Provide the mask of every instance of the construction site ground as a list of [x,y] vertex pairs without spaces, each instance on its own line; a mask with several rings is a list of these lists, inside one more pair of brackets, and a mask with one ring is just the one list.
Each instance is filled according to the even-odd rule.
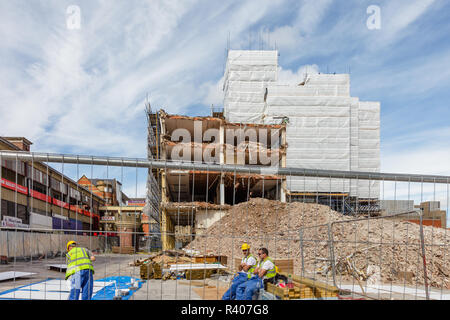
[[[65,260],[60,257],[29,261],[17,260],[6,265],[0,266],[0,272],[6,272],[10,271],[36,273],[30,277],[18,278],[11,280],[0,281],[0,293],[20,287],[30,285],[48,279],[64,279],[65,273],[55,270],[48,269],[47,265],[52,264],[54,265],[65,264]],[[142,287],[134,293],[130,300],[175,300],[179,299],[186,300],[198,300],[202,298],[194,291],[199,286],[180,285],[180,281],[170,280],[165,281],[157,280],[143,281]],[[142,256],[139,254],[134,255],[124,254],[101,254],[96,255],[94,280],[118,276],[127,276],[139,279],[139,267],[130,266],[131,263]]]
[[[227,283],[222,281],[210,279],[188,281],[184,279],[174,280],[167,280],[153,279],[142,282],[142,286],[128,299],[133,300],[220,300],[227,287]],[[0,267],[1,272],[14,271],[36,273],[30,278],[19,278],[0,282],[0,293],[9,290],[39,282],[50,278],[55,279],[64,279],[64,272],[47,269],[48,264],[62,264],[66,262],[60,257],[56,258],[28,261],[18,261]],[[101,254],[96,255],[94,280],[117,276],[127,276],[139,279],[139,267],[129,265],[138,259],[147,255],[111,254]],[[371,293],[367,292],[366,298],[356,292],[361,291],[357,282],[341,281],[337,279],[338,287],[353,288],[355,293],[341,297],[349,299],[358,299],[367,298],[387,300],[421,300],[426,298],[417,294],[424,287],[389,283],[384,283],[385,288]],[[430,293],[430,298],[450,297],[450,290],[432,289]],[[332,284],[332,279],[328,279],[327,283]],[[390,286],[395,289],[396,285],[398,290],[391,290]],[[366,291],[364,284],[362,289]]]

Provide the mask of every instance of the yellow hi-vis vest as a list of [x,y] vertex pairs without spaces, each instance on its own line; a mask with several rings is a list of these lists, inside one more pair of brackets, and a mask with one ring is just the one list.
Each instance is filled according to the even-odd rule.
[[90,269],[94,274],[94,268],[85,248],[75,247],[69,251],[66,255],[67,259],[67,267],[65,277],[66,280],[75,273],[85,269]]
[[267,270],[267,271],[263,278],[265,279],[269,279],[275,277],[277,272],[276,273],[276,268],[275,264],[271,258],[270,257],[266,257],[264,260],[259,262],[258,266],[261,270],[263,263],[268,260],[273,263],[274,267],[271,269]]
[[[248,269],[247,274],[248,279],[250,279],[253,275],[253,273],[256,267],[254,264],[253,266],[252,266]],[[244,260],[243,262],[247,263],[248,258],[253,257],[255,257],[251,254],[248,255],[248,256],[243,259]]]

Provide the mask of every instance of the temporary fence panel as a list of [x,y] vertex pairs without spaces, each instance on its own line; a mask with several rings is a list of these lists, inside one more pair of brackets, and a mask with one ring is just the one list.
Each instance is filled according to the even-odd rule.
[[[44,268],[48,264],[65,264],[66,243],[72,239],[95,254],[95,280],[126,277],[124,292],[115,292],[107,281],[103,285],[106,293],[94,299],[113,299],[116,294],[128,299],[220,299],[229,287],[237,266],[234,261],[242,258],[241,244],[249,243],[253,256],[261,252],[260,248],[267,248],[270,257],[276,261],[286,261],[281,270],[288,267],[294,283],[293,291],[281,289],[263,296],[275,299],[333,298],[340,299],[432,299],[445,300],[449,298],[450,278],[446,216],[448,210],[450,177],[442,176],[395,174],[353,170],[322,170],[314,168],[218,165],[201,163],[52,154],[0,152],[0,159],[17,159],[29,164],[37,162],[61,166],[61,174],[79,179],[81,169],[99,173],[105,180],[113,176],[121,182],[125,190],[137,198],[139,185],[145,186],[148,172],[159,169],[163,174],[169,170],[180,178],[163,187],[172,189],[173,197],[162,196],[157,215],[161,217],[158,229],[141,230],[141,213],[122,210],[114,222],[102,221],[102,230],[94,228],[93,217],[77,217],[78,211],[69,210],[70,217],[66,217],[63,206],[54,214],[52,228],[3,227],[0,233],[0,255],[6,257],[0,269],[38,273],[31,278],[19,278],[0,284],[0,299],[27,298],[22,287],[34,286],[42,293],[30,295],[28,299],[67,299],[68,288],[56,291],[46,290],[46,279],[52,277],[63,279],[64,273]],[[302,181],[312,180],[311,190],[288,195],[285,202],[281,201],[279,189],[288,187],[295,179]],[[226,173],[232,177],[225,193],[226,206],[218,206],[220,185],[208,176]],[[170,205],[180,201],[182,183],[189,183],[190,201],[181,206]],[[225,257],[204,268],[198,267],[199,257]],[[209,222],[198,233],[198,214]],[[194,200],[195,193],[204,193],[207,201],[199,202]],[[352,188],[358,196],[359,188],[364,188],[367,198],[352,196]],[[337,180],[343,193],[335,193],[332,187]],[[83,235],[73,232],[84,224]],[[190,176],[186,181],[181,179],[187,170]],[[316,188],[319,183],[324,184],[323,193]],[[131,279],[140,279],[140,285],[133,284]],[[173,269],[183,264],[183,270]],[[179,240],[181,228],[183,241]]]

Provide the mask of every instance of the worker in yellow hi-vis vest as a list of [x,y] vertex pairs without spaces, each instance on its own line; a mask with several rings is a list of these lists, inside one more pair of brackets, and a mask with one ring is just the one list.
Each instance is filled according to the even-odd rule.
[[252,277],[247,281],[240,285],[238,287],[236,291],[236,300],[252,300],[255,293],[257,293],[262,287],[263,289],[266,282],[274,283],[275,277],[277,273],[277,268],[273,260],[268,256],[268,252],[267,248],[260,248],[258,251],[259,262],[256,268],[254,269]]
[[82,247],[77,247],[76,241],[69,241],[67,244],[67,249],[66,260],[67,266],[65,278],[66,280],[70,278],[71,288],[69,296],[69,300],[79,300],[80,291],[82,294],[82,300],[90,300],[93,293],[93,278],[94,270],[92,262],[96,260],[91,251]]
[[234,300],[236,297],[236,291],[237,287],[251,278],[257,262],[255,257],[250,253],[250,247],[247,243],[243,243],[241,247],[242,252],[243,256],[241,263],[238,267],[239,271],[232,281],[230,288],[226,291],[222,297],[222,300]]

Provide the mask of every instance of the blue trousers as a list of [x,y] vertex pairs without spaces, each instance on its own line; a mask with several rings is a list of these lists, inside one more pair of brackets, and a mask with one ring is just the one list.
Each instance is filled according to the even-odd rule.
[[248,280],[248,277],[246,273],[242,273],[240,272],[233,280],[231,285],[229,289],[225,292],[222,298],[222,300],[234,300],[236,297],[236,291],[239,285],[243,284],[244,283]]
[[259,289],[263,288],[263,281],[257,276],[253,276],[253,277],[244,283],[238,286],[237,290],[236,291],[236,300],[252,300],[253,296]]
[[90,269],[86,269],[75,273],[71,277],[71,288],[69,296],[69,300],[79,300],[80,291],[82,293],[81,298],[83,300],[91,300],[93,292],[93,275]]

